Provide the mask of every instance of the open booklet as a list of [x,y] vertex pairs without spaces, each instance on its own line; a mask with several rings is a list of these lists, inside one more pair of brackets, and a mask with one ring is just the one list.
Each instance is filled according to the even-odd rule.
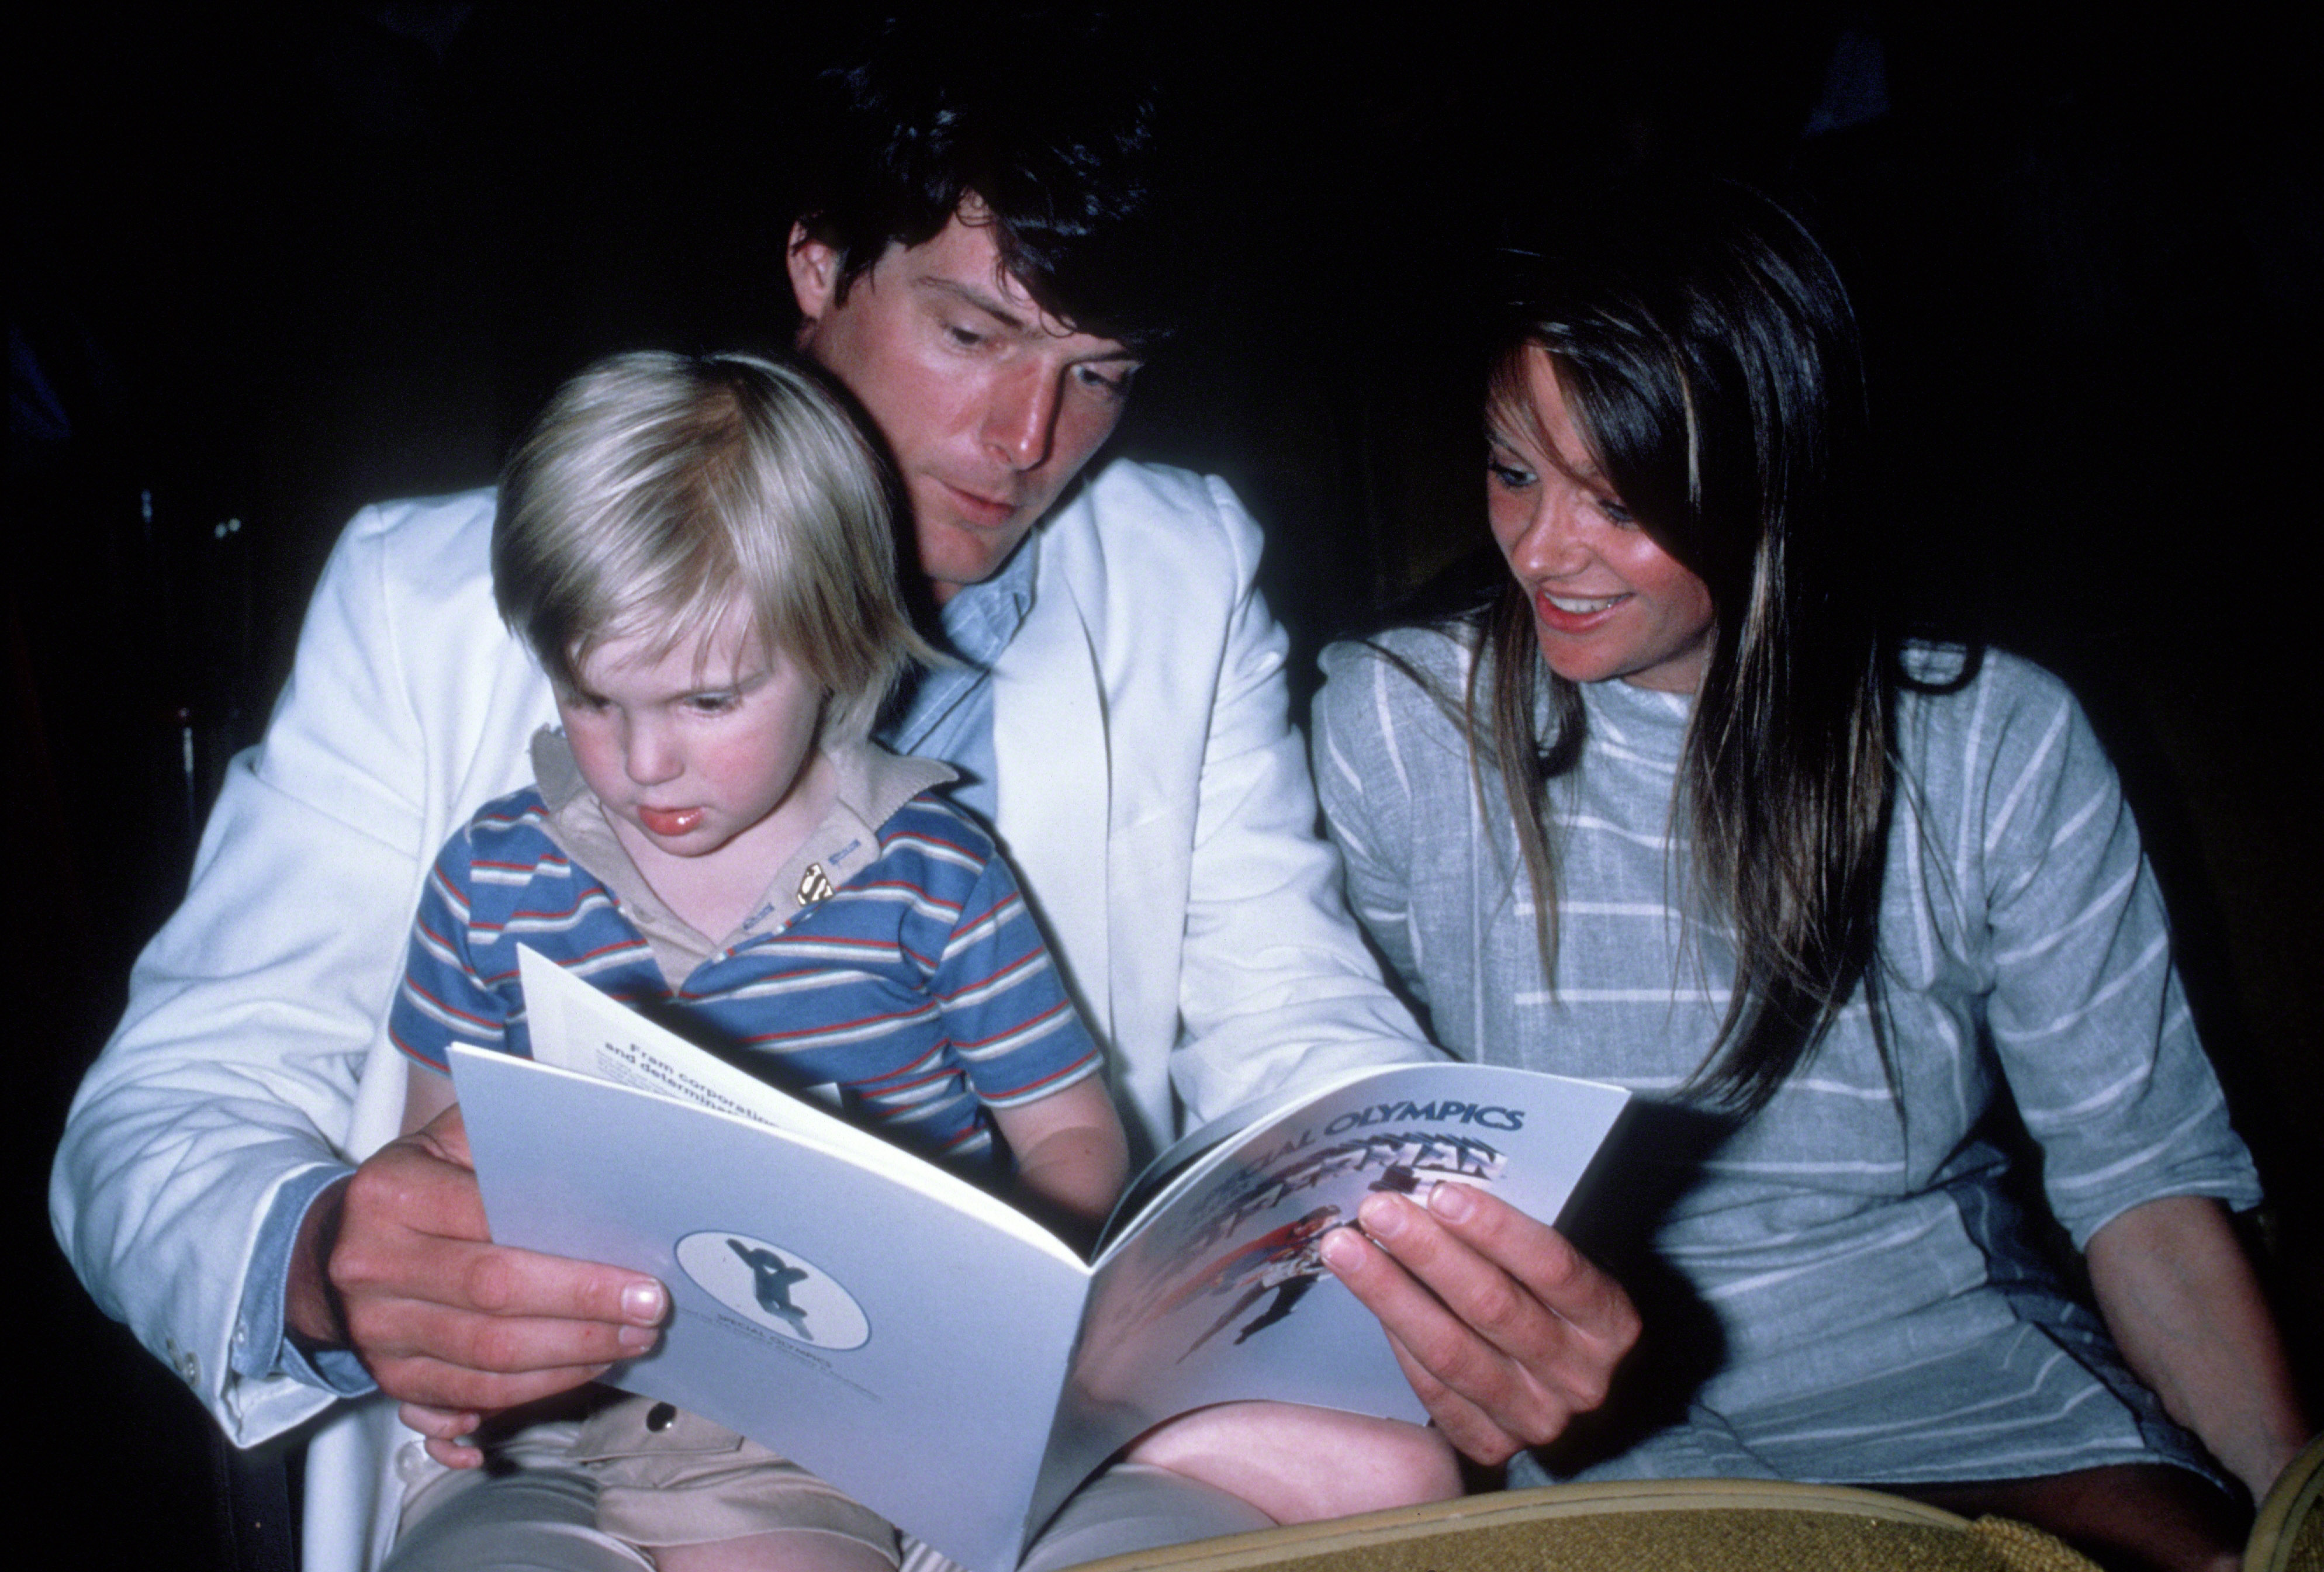
[[521,958],[534,1061],[455,1045],[452,1067],[495,1241],[652,1273],[670,1287],[675,1310],[661,1345],[607,1377],[621,1387],[683,1405],[791,1457],[975,1572],[1008,1572],[1047,1516],[1113,1451],[1162,1419],[1214,1402],[1266,1398],[1425,1420],[1377,1321],[1322,1267],[1318,1246],[1376,1189],[1416,1194],[1447,1181],[1487,1187],[1531,1216],[1554,1219],[1627,1099],[1620,1089],[1526,1071],[1441,1062],[1377,1069],[1245,1110],[1178,1144],[1131,1187],[1091,1263],[1002,1200],[681,1040],[527,950]]

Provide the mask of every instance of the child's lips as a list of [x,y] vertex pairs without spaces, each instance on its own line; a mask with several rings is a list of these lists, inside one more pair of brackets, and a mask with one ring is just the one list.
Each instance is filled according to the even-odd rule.
[[701,807],[661,808],[640,806],[637,810],[639,819],[645,828],[658,836],[674,838],[689,832],[699,825],[704,816]]

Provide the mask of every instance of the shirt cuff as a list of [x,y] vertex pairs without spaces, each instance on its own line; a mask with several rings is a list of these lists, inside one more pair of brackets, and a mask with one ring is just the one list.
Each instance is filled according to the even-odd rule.
[[307,1386],[347,1398],[375,1392],[377,1385],[351,1349],[301,1350],[288,1338],[284,1317],[291,1255],[307,1212],[324,1191],[355,1172],[343,1164],[326,1164],[300,1172],[279,1189],[259,1231],[237,1318],[232,1365],[235,1374],[247,1379],[286,1377]]

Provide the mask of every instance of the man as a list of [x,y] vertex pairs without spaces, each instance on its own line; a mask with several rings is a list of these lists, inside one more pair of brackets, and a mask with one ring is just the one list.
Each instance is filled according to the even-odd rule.
[[[1222,483],[1120,461],[1083,473],[1112,428],[1176,268],[1149,183],[1147,112],[1069,38],[990,30],[936,41],[904,39],[857,74],[825,144],[843,174],[811,202],[787,253],[803,349],[853,390],[888,441],[912,506],[921,573],[964,667],[927,676],[881,735],[894,746],[949,760],[1017,861],[1108,1064],[1126,1124],[1149,1151],[1188,1113],[1207,1117],[1290,1080],[1422,1053],[1410,1021],[1384,990],[1344,912],[1283,691],[1283,639],[1251,587],[1259,536]],[[370,1564],[397,1535],[403,1501],[513,1499],[499,1516],[420,1515],[404,1549],[466,1566],[503,1554],[475,1536],[589,1509],[554,1467],[514,1472],[478,1489],[437,1466],[477,1460],[466,1439],[486,1416],[573,1389],[654,1343],[668,1294],[635,1273],[491,1246],[456,1113],[395,1142],[403,1080],[382,1025],[428,856],[478,803],[522,783],[527,737],[552,713],[547,684],[493,617],[484,549],[493,504],[483,493],[366,510],[344,537],[311,606],[293,675],[262,748],[238,760],[209,825],[187,903],[139,963],[128,1017],[77,1099],[51,1191],[56,1229],[95,1296],[188,1380],[241,1445],[336,1409],[309,1452],[308,1566]],[[1382,1318],[1423,1399],[1462,1450],[1494,1462],[1595,1403],[1637,1328],[1627,1300],[1545,1228],[1454,1185],[1427,1212],[1388,1195],[1366,1203],[1364,1236],[1339,1229],[1327,1261]],[[374,1385],[429,1438],[415,1445]]]

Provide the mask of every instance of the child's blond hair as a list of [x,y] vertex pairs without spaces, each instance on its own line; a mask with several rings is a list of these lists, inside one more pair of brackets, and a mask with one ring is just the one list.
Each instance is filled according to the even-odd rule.
[[749,355],[642,353],[618,354],[584,371],[558,390],[511,459],[502,480],[492,547],[495,599],[504,621],[528,643],[553,682],[571,692],[591,649],[609,639],[650,635],[655,657],[706,634],[737,601],[746,610],[762,649],[779,652],[815,676],[830,694],[825,724],[833,735],[858,738],[868,731],[907,659],[929,654],[906,614],[896,581],[893,505],[887,471],[847,410],[811,372]]

